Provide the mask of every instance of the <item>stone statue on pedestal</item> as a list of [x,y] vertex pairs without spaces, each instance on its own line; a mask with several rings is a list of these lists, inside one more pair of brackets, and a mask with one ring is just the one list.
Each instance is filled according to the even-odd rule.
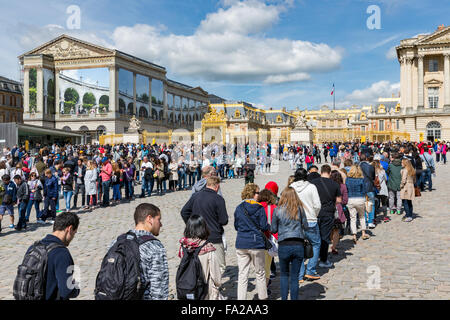
[[140,120],[138,120],[134,115],[130,120],[130,122],[128,132],[131,133],[135,133],[139,132],[141,124]]
[[300,116],[297,116],[296,119],[295,128],[307,128],[307,120],[304,114],[300,114]]

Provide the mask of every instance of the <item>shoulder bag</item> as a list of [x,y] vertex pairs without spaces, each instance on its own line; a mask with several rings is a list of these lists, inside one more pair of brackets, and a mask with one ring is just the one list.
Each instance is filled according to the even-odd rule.
[[301,224],[303,227],[303,232],[305,236],[303,243],[304,243],[304,259],[311,259],[314,255],[313,249],[312,245],[308,239],[306,239],[306,229],[302,222],[302,220],[307,221],[307,218],[303,208],[300,207],[299,209],[300,213]]
[[270,250],[273,246],[269,240],[265,235],[264,233],[249,216],[247,211],[243,205],[244,214],[246,215],[246,216],[255,227],[261,234],[263,238],[264,242],[265,250]]

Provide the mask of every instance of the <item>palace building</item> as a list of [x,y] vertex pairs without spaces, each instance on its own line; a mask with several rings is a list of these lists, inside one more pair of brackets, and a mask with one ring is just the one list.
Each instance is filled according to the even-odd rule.
[[[200,120],[207,111],[208,93],[199,87],[192,87],[166,78],[166,68],[114,49],[109,49],[65,35],[62,35],[18,57],[23,68],[24,110],[23,118],[25,123],[33,125],[81,133],[87,136],[87,141],[96,140],[103,134],[120,134],[127,131],[131,117],[136,116],[141,122],[143,130],[164,131],[175,128],[182,128],[193,131],[195,120]],[[103,86],[71,77],[69,73],[88,69],[101,69],[107,73],[108,83]]]
[[[420,141],[450,140],[450,27],[440,26],[434,33],[403,40],[396,49],[400,68],[400,93],[398,97],[380,98],[375,106],[353,106],[342,109],[332,109],[326,105],[317,110],[302,108],[288,111],[284,108],[261,109],[242,101],[230,101],[209,93],[199,87],[192,87],[166,78],[166,68],[116,50],[105,48],[63,35],[18,57],[24,68],[23,100],[24,122],[28,124],[70,131],[87,137],[86,142],[98,140],[111,143],[120,140],[120,136],[127,133],[131,117],[136,116],[140,121],[144,134],[144,142],[153,139],[158,142],[190,140],[196,142],[222,141],[228,143],[256,141],[292,143],[291,131],[295,129],[297,119],[304,119],[312,133],[313,143],[356,140],[361,141],[411,140]],[[65,71],[86,68],[107,68],[109,81],[107,86],[74,77]]]

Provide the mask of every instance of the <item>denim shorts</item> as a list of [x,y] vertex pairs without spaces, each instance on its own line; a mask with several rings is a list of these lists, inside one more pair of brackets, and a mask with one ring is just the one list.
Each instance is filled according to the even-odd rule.
[[14,216],[14,206],[12,205],[0,205],[0,215],[5,215],[6,211],[8,211],[10,216]]

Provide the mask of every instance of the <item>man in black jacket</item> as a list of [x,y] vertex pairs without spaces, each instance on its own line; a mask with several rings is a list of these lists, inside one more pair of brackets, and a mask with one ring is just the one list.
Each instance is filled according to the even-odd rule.
[[372,203],[372,208],[370,212],[366,212],[367,221],[368,223],[368,227],[371,229],[375,228],[374,220],[375,216],[375,189],[374,185],[375,177],[375,169],[372,165],[367,162],[367,157],[365,153],[361,153],[360,158],[361,163],[360,164],[364,177],[364,182],[365,188],[367,193],[366,194],[369,199]]
[[77,297],[80,293],[79,284],[76,280],[74,275],[75,269],[74,262],[70,253],[67,248],[74,237],[77,231],[79,224],[79,218],[75,213],[65,212],[58,215],[55,219],[53,227],[53,233],[46,236],[42,241],[46,245],[53,243],[57,243],[62,246],[54,249],[48,254],[47,270],[47,274],[45,286],[45,300],[66,300]]
[[223,240],[224,231],[223,226],[228,225],[228,216],[224,198],[217,194],[220,187],[220,178],[216,176],[212,176],[207,179],[205,188],[200,191],[193,194],[189,200],[181,210],[181,216],[185,223],[187,222],[190,216],[194,213],[202,216],[205,220],[210,233],[208,240],[209,241],[214,244],[216,257],[219,262],[222,274],[225,270],[226,266],[225,261],[225,250]]
[[72,209],[78,208],[77,207],[78,193],[81,192],[82,200],[82,205],[86,210],[85,203],[85,184],[84,180],[86,172],[86,167],[81,159],[77,159],[77,165],[74,170],[73,173],[75,182],[74,201]]
[[16,175],[15,177],[14,175],[14,181],[17,187],[17,196],[19,216],[19,220],[17,226],[14,228],[18,231],[22,230],[23,229],[21,228],[26,229],[26,208],[27,208],[30,195],[29,187],[27,183],[23,181],[20,175]]

